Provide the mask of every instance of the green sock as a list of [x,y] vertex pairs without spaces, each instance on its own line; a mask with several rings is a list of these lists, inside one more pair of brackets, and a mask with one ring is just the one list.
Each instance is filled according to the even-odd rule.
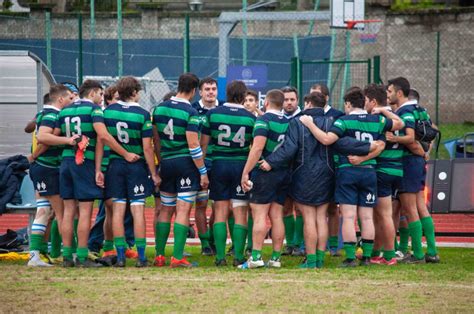
[[258,250],[252,249],[252,258],[254,261],[259,260],[262,258],[261,251],[262,250]]
[[233,241],[234,247],[234,255],[237,260],[241,260],[244,259],[244,254],[245,242],[247,234],[247,227],[242,225],[236,224],[234,226],[234,237]]
[[395,257],[395,250],[384,250],[383,253],[383,258],[388,261]]
[[70,247],[64,246],[63,249],[63,258],[66,260],[71,260],[73,259],[72,252],[72,248]]
[[[371,240],[362,239],[362,245],[363,253],[363,257],[368,257],[369,259],[372,255],[373,248],[374,242],[375,241]],[[379,253],[380,255],[380,250]]]
[[202,248],[206,248],[209,247],[209,243],[208,239],[209,235],[209,230],[205,233],[198,233],[199,238],[201,242],[201,246]]
[[283,219],[285,230],[285,237],[287,244],[287,246],[291,247],[294,246],[294,242],[295,224],[295,220],[293,215],[289,215],[291,216],[287,216],[283,217]]
[[30,251],[39,251],[41,250],[41,246],[43,242],[43,237],[45,237],[41,234],[31,234],[30,237]]
[[125,237],[121,236],[123,237],[114,237],[114,241],[115,247],[121,247],[125,248],[126,246]]
[[60,256],[61,254],[61,246],[62,240],[61,236],[59,232],[58,223],[56,219],[54,219],[52,223],[50,235],[51,241],[51,250],[50,255],[52,258],[56,258]]
[[73,253],[76,253],[77,251],[77,241],[78,241],[77,237],[78,219],[74,219],[74,229],[73,233],[72,248]]
[[217,222],[219,223],[214,223],[213,230],[216,248],[216,258],[219,260],[225,259],[225,251],[227,236],[227,227],[225,222]]
[[249,216],[248,220],[247,229],[248,230],[247,235],[247,248],[252,248],[253,246],[253,240],[252,236],[253,226],[253,218]]
[[183,254],[186,241],[189,227],[175,222],[174,225],[174,238],[173,257],[179,260],[183,259]]
[[42,254],[48,254],[48,242],[44,240],[44,237],[43,237],[41,245],[40,252]]
[[399,228],[400,239],[399,246],[399,250],[404,253],[407,253],[408,249],[409,233],[409,229],[407,228]]
[[88,252],[88,248],[86,247],[78,247],[77,250],[77,257],[81,262],[85,262],[86,258],[87,260]]
[[294,245],[298,247],[302,245],[304,240],[303,230],[304,226],[303,217],[301,216],[296,216],[295,224]]
[[394,242],[394,250],[397,251],[399,250],[399,245],[397,239],[397,238],[395,235]]
[[104,241],[103,250],[104,252],[109,251],[115,250],[114,249],[114,241],[112,240],[106,240]]
[[234,236],[233,231],[234,233],[235,218],[233,216],[228,219],[229,232],[231,239],[233,245],[234,242]]
[[155,227],[157,230],[155,238],[155,246],[156,256],[162,255],[163,257],[165,254],[165,249],[170,231],[171,229],[171,224],[168,222],[158,222]]
[[338,247],[339,243],[339,241],[338,236],[330,236],[329,239],[329,248],[332,248],[333,249]]
[[372,257],[379,257],[381,252],[380,250],[373,250],[371,256]]
[[346,258],[349,259],[353,260],[357,257],[355,257],[356,247],[356,243],[354,242],[344,242],[344,249],[346,254]]
[[317,250],[316,253],[316,260],[321,263],[321,266],[324,262],[325,256],[325,251],[319,250]]
[[214,239],[213,226],[210,225],[208,229],[209,236],[208,240],[209,238],[209,243],[210,245],[214,245]]
[[307,254],[306,264],[307,263],[309,265],[315,265],[317,262],[317,255],[315,254]]
[[422,247],[422,223],[418,220],[419,221],[411,222],[409,224],[409,229],[411,238],[411,242],[413,251],[413,255],[418,259],[423,259],[424,255]]
[[419,219],[421,220],[423,232],[425,236],[427,243],[427,253],[429,256],[433,256],[437,255],[436,241],[435,238],[435,230],[433,220],[431,216],[430,216]]
[[272,260],[276,260],[280,259],[281,255],[281,251],[273,251],[272,254],[271,258]]

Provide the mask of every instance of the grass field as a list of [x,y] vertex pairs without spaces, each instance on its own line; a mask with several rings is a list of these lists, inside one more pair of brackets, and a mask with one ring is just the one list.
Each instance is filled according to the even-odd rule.
[[[474,288],[474,249],[441,248],[440,253],[443,263],[420,265],[398,265],[394,267],[375,266],[351,269],[336,268],[343,258],[326,257],[326,267],[321,270],[301,270],[297,268],[300,258],[288,257],[283,258],[284,269],[237,270],[230,266],[223,268],[213,267],[213,257],[203,257],[199,255],[199,247],[187,247],[187,251],[194,255],[189,260],[199,262],[199,267],[191,269],[152,268],[140,269],[131,266],[124,269],[65,269],[58,267],[43,269],[33,269],[16,262],[0,262],[0,272],[3,278],[0,282],[0,311],[4,313],[33,311],[38,312],[165,312],[313,312],[472,312]],[[153,250],[149,247],[148,253],[152,260]],[[171,253],[171,247],[167,247],[167,253]],[[266,256],[271,252],[266,248]]]

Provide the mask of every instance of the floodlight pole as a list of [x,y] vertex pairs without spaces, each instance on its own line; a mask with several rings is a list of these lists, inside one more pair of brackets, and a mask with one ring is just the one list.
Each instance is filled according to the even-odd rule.
[[[242,21],[242,30],[243,34],[242,41],[242,63],[245,67],[247,64],[247,21],[248,20],[244,19]],[[247,12],[247,0],[243,0],[242,3],[242,10],[243,12]]]

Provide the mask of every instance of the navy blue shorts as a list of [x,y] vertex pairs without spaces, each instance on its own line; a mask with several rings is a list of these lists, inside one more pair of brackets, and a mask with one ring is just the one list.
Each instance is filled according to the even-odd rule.
[[60,191],[59,178],[59,168],[53,168],[44,166],[35,162],[31,164],[29,174],[35,188],[38,192],[40,196],[47,196],[58,195]]
[[105,177],[106,195],[110,198],[128,199],[129,201],[143,199],[151,195],[150,180],[147,166],[144,160],[140,160],[134,163],[130,163],[121,158],[111,160]]
[[240,185],[243,169],[245,165],[245,161],[234,161],[214,160],[212,167],[213,167],[210,178],[210,191],[209,198],[214,201],[229,200],[233,199],[240,200],[248,200],[248,193],[245,193]]
[[259,204],[268,204],[275,202],[283,206],[289,190],[290,182],[290,173],[288,169],[279,169],[266,172],[259,169],[254,169],[251,174],[251,180],[253,183],[253,187],[249,193],[249,199],[250,203]]
[[196,192],[200,190],[200,174],[191,157],[180,157],[178,158],[168,159],[162,160],[160,167],[160,174],[162,181],[160,187],[160,191],[172,194],[175,194],[185,192]]
[[404,174],[402,179],[400,193],[417,193],[424,189],[426,173],[425,166],[425,161],[423,157],[419,156],[405,156],[402,161],[403,163],[403,170]]
[[342,204],[354,205],[366,207],[375,207],[377,200],[377,177],[375,169],[370,167],[347,167],[338,169],[336,180],[336,185],[335,198],[337,203]]
[[60,167],[60,197],[66,200],[71,199],[82,201],[91,201],[97,199],[102,199],[104,196],[103,189],[97,186],[95,180],[95,165],[93,161],[86,159],[82,165],[76,165],[74,158],[64,158]]
[[384,197],[393,196],[400,187],[401,185],[402,177],[398,176],[395,176],[387,174],[386,173],[377,171],[377,196],[380,197]]

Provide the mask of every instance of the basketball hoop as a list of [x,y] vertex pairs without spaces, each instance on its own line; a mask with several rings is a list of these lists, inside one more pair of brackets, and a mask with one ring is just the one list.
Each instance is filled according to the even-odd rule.
[[359,33],[359,38],[362,44],[371,43],[375,43],[377,39],[377,35],[381,29],[383,25],[383,20],[354,20],[352,21],[345,21],[346,25],[347,25],[347,29],[356,29]]

